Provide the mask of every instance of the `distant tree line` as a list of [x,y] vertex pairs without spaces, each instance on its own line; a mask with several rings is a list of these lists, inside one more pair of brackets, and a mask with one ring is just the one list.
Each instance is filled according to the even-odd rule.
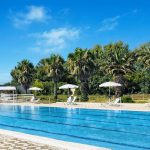
[[13,79],[11,83],[13,85],[21,85],[26,91],[31,86],[37,86],[43,88],[43,94],[54,94],[54,98],[57,99],[57,94],[62,92],[57,87],[65,83],[69,83],[76,84],[80,86],[79,90],[77,92],[81,95],[81,99],[85,101],[88,100],[88,94],[104,94],[105,90],[103,88],[99,88],[99,84],[108,81],[114,81],[123,85],[122,87],[115,87],[115,95],[118,97],[123,94],[130,93],[150,93],[150,43],[143,44],[143,45],[136,49],[132,50],[129,49],[129,46],[121,41],[115,43],[111,43],[105,46],[97,45],[90,49],[75,48],[74,52],[69,54],[66,61],[65,59],[59,55],[53,54],[50,57],[41,59],[38,64],[34,67],[33,63],[28,60],[23,60],[17,64],[17,66],[11,71],[11,75]]

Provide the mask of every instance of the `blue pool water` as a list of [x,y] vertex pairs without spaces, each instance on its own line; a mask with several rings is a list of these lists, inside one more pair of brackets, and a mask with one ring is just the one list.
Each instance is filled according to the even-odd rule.
[[115,150],[145,150],[150,149],[150,112],[130,111],[118,111],[106,110],[84,109],[77,109],[57,108],[49,107],[27,106],[16,106],[0,105],[0,128],[10,130],[31,134],[41,136],[67,141],[92,145],[100,147],[104,147],[109,148]]

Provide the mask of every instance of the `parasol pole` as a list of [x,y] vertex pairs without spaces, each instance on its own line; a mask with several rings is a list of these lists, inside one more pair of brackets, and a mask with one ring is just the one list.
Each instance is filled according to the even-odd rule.
[[68,88],[68,98],[70,95],[70,88]]
[[110,85],[109,87],[109,103],[110,101]]
[[14,102],[14,89],[13,91],[13,104]]

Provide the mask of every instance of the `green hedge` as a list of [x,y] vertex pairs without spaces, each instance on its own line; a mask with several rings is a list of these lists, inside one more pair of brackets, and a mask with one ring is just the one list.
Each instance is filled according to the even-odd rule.
[[134,103],[133,99],[131,98],[133,97],[127,96],[122,96],[121,101],[123,103]]

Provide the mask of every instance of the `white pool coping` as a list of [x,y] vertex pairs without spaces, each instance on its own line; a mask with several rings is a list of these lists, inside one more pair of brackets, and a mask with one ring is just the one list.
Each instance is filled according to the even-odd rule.
[[36,106],[40,107],[38,106],[47,107],[53,107],[68,108],[72,109],[73,108],[78,108],[91,109],[108,110],[114,110],[118,111],[122,110],[129,111],[137,111],[150,112],[150,103],[146,104],[134,103],[120,103],[119,106],[113,106],[105,105],[105,103],[93,103],[87,102],[89,103],[83,102],[76,103],[76,105],[66,105],[65,103],[61,102],[56,102],[58,103],[45,104],[39,103],[41,104],[27,103],[0,103],[0,105],[12,105],[29,106]]
[[93,146],[84,144],[69,142],[58,140],[50,138],[43,137],[39,136],[32,135],[19,132],[7,130],[0,129],[0,134],[6,135],[12,137],[24,140],[30,141],[36,143],[43,144],[56,147],[59,148],[69,150],[109,150],[106,148]]

